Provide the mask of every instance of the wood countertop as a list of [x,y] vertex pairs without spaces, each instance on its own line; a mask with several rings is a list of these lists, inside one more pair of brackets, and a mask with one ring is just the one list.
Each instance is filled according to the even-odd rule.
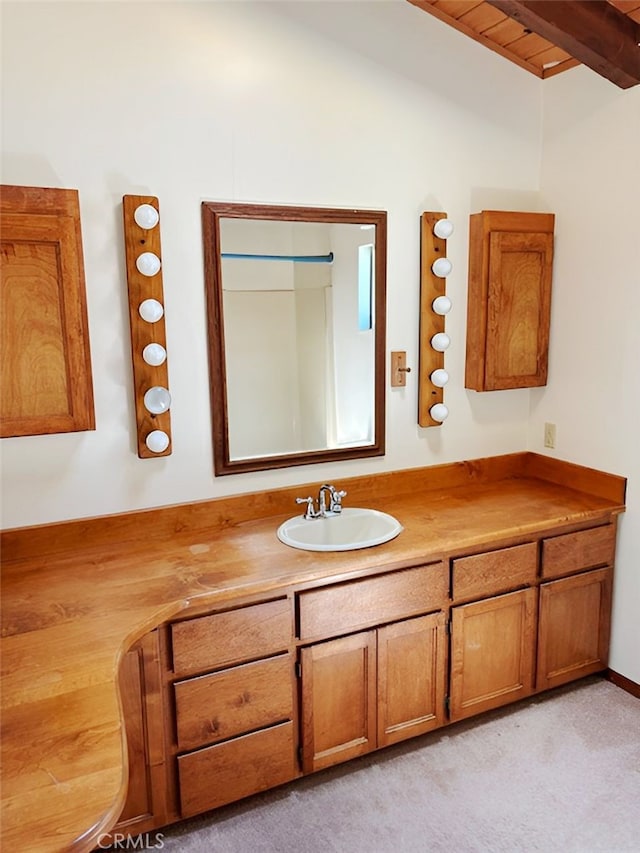
[[115,824],[126,795],[126,759],[117,688],[118,663],[129,646],[151,629],[179,613],[294,586],[306,586],[439,560],[443,555],[471,553],[530,536],[604,522],[624,510],[626,479],[527,452],[478,460],[336,481],[336,486],[347,489],[346,506],[364,506],[392,513],[405,527],[399,538],[371,549],[321,554],[289,548],[276,540],[277,525],[296,512],[295,495],[316,494],[319,483],[121,515],[2,532],[2,840],[4,849],[40,852],[94,849],[100,834]]

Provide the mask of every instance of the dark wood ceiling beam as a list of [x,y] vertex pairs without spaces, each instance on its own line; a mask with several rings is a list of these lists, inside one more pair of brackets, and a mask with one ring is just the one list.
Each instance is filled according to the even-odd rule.
[[640,82],[640,25],[617,9],[605,0],[485,0],[490,4],[532,31],[561,48],[570,55],[615,84],[624,89],[632,87]]

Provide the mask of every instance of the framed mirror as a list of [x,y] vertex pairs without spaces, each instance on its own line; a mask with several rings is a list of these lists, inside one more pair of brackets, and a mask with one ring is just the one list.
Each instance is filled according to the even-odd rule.
[[215,474],[220,475],[385,454],[385,379],[386,211],[204,202],[202,206],[212,420]]

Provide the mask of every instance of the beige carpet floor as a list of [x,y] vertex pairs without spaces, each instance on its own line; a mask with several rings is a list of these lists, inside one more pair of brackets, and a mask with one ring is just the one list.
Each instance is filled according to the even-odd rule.
[[362,758],[164,830],[163,850],[184,853],[441,853],[519,853],[526,850],[547,853],[640,853],[640,701],[607,681],[594,677]]

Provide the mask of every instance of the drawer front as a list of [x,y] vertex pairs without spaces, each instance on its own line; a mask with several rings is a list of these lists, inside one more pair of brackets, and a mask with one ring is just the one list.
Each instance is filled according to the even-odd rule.
[[289,781],[297,775],[294,759],[293,723],[289,722],[178,757],[181,812],[182,817],[188,817],[223,805]]
[[448,595],[448,580],[444,564],[438,563],[432,565],[397,571],[373,577],[300,593],[299,600],[300,638],[306,639],[314,637],[338,635],[381,623],[402,619],[446,606]]
[[174,673],[179,674],[188,674],[266,656],[287,650],[292,638],[292,620],[291,605],[289,599],[281,599],[176,623],[171,626]]
[[613,564],[615,552],[616,528],[615,524],[608,524],[603,526],[543,540],[542,565],[542,577],[550,578],[573,573],[590,568]]
[[174,684],[175,695],[178,747],[181,751],[190,750],[290,719],[292,715],[292,666],[290,656],[285,654],[266,660],[242,665],[210,675],[201,676]]
[[453,560],[453,598],[457,599],[488,596],[521,586],[535,583],[537,571],[537,543],[528,543],[521,545]]

